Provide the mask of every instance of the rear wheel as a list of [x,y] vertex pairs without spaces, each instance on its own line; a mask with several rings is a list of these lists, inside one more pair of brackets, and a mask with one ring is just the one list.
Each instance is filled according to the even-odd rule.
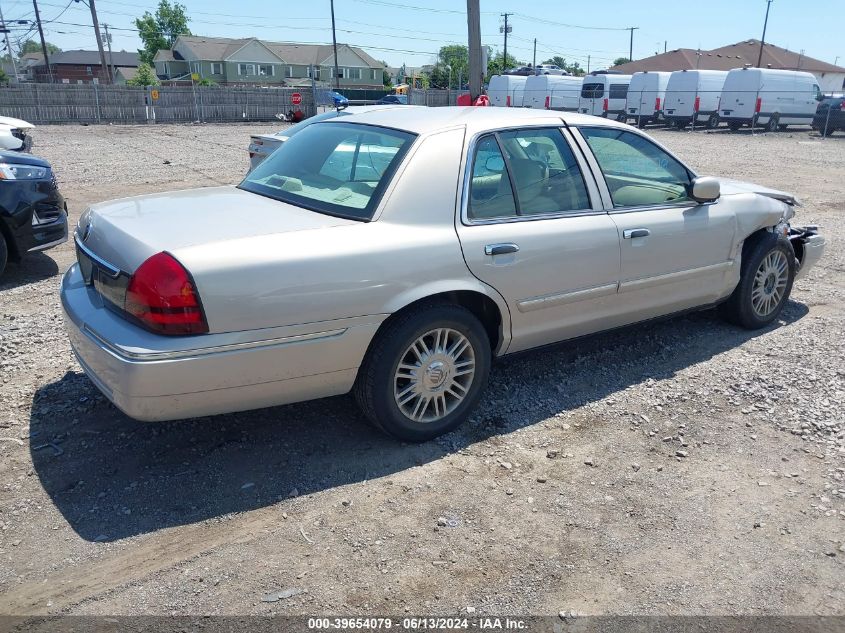
[[354,390],[357,402],[368,419],[388,434],[405,441],[422,442],[451,431],[466,420],[479,401],[488,378],[491,361],[491,348],[485,329],[475,316],[463,307],[451,304],[432,304],[394,317],[373,343],[359,371]]
[[754,241],[743,249],[743,259],[739,283],[729,299],[720,308],[722,315],[730,321],[749,329],[756,329],[764,327],[776,319],[790,295],[795,274],[795,255],[790,242],[774,234],[765,232],[748,238]]
[[686,128],[689,123],[690,122],[684,119],[676,119],[675,122],[675,127],[680,130],[682,130]]
[[778,126],[778,130],[781,131],[786,131],[788,127],[788,124],[779,124]]
[[765,127],[765,132],[776,132],[779,126],[779,117],[776,113],[770,116],[770,117]]

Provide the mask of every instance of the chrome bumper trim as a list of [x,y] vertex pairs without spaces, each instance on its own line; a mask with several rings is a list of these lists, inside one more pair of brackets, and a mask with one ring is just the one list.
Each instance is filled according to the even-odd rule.
[[288,345],[300,342],[337,338],[344,334],[349,328],[345,328],[272,339],[222,345],[210,347],[159,352],[134,352],[109,342],[86,324],[83,324],[83,331],[99,345],[121,358],[133,362],[147,362],[177,359],[192,358],[214,354],[260,348],[269,348]]

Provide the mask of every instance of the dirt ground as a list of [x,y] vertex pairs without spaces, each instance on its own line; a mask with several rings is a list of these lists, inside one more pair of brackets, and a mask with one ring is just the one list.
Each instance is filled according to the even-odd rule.
[[[798,282],[779,323],[761,332],[742,331],[705,312],[518,356],[496,364],[481,408],[466,427],[433,443],[401,445],[369,429],[348,396],[277,408],[189,421],[153,424],[131,421],[106,401],[78,368],[63,331],[58,293],[60,275],[74,260],[70,243],[10,266],[0,285],[0,614],[461,614],[628,614],[845,614],[845,256],[845,136],[823,140],[806,130],[767,135],[662,131],[653,134],[700,172],[749,180],[794,192],[806,202],[797,221],[818,224],[828,239],[827,255],[809,277]],[[39,127],[34,152],[52,161],[74,224],[87,204],[121,196],[238,181],[246,169],[248,135],[279,127],[260,125]]]

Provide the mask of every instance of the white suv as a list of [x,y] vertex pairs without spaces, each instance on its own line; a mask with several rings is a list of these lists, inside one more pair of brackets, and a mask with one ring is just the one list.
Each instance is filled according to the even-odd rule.
[[570,73],[556,65],[552,64],[539,64],[535,66],[535,71],[536,75],[569,75]]

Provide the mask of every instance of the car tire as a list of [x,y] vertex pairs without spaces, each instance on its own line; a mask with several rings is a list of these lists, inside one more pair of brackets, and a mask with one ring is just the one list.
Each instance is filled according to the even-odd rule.
[[4,271],[8,260],[8,247],[1,231],[0,234],[0,277],[2,277]]
[[460,306],[448,303],[427,305],[394,315],[372,343],[359,370],[353,392],[359,406],[369,421],[386,433],[398,439],[411,442],[423,442],[453,430],[466,420],[481,398],[489,375],[492,352],[486,329],[470,311]]
[[779,123],[778,124],[779,118],[777,114],[773,114],[769,118],[765,127],[765,132],[774,132],[778,131]]
[[706,125],[707,129],[715,129],[719,127],[720,120],[718,114],[712,113],[708,118]]
[[676,124],[673,126],[679,130],[681,130],[685,129],[689,124],[691,122],[684,119],[676,119],[674,123]]
[[782,132],[787,130],[788,128],[788,124],[779,124],[778,126],[778,130]]
[[777,318],[790,295],[796,271],[796,263],[795,254],[789,241],[773,233],[763,232],[751,236],[743,247],[740,281],[728,300],[720,306],[721,315],[731,322],[747,329],[758,329],[768,325]]

